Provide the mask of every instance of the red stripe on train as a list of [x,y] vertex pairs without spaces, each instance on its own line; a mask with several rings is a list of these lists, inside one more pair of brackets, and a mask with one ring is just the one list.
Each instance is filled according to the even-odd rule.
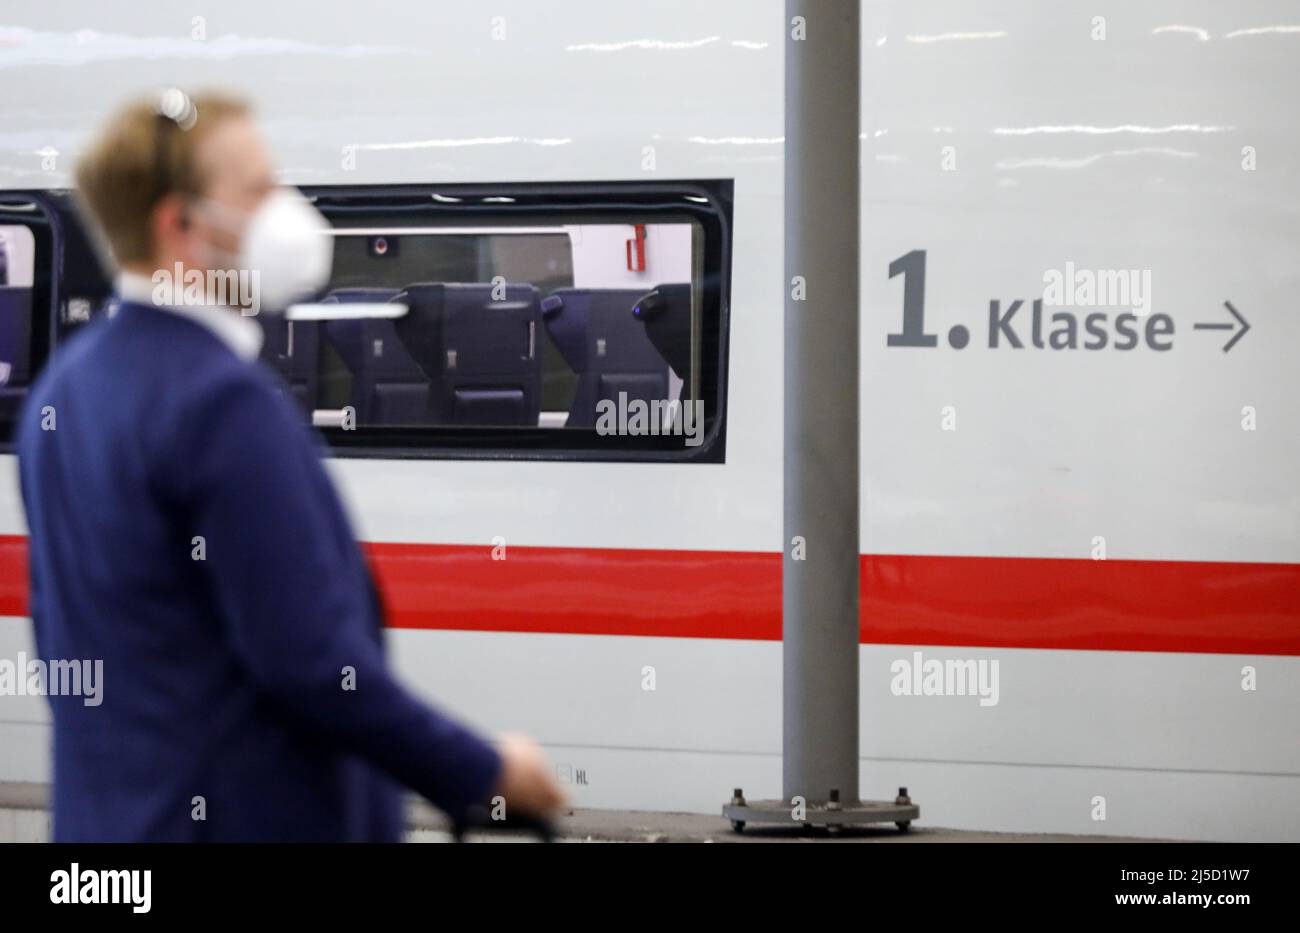
[[[863,555],[861,640],[866,643],[1282,655],[1300,655],[1300,564]],[[507,560],[493,560],[490,546],[366,543],[388,606],[390,625],[398,628],[779,640],[781,555],[772,553],[529,547],[509,546]],[[0,615],[27,614],[26,537],[0,535]]]

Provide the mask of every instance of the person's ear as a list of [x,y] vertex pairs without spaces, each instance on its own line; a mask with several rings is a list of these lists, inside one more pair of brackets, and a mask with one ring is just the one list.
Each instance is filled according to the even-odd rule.
[[159,200],[153,209],[151,218],[154,243],[159,253],[168,256],[174,256],[184,251],[184,243],[188,238],[191,225],[188,208],[181,197],[172,193]]

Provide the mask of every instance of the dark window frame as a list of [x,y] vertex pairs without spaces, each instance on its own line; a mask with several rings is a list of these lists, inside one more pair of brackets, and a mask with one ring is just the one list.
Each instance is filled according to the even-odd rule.
[[[362,459],[472,460],[526,460],[596,462],[725,463],[727,369],[730,315],[732,179],[695,181],[638,182],[351,185],[299,186],[327,216],[351,213],[395,212],[406,220],[418,218],[432,223],[499,226],[520,225],[521,220],[548,226],[569,223],[658,223],[687,220],[700,224],[703,240],[703,276],[697,284],[701,289],[700,384],[706,420],[702,442],[690,448],[680,435],[654,436],[598,435],[594,429],[447,426],[319,428],[334,457]],[[461,199],[457,204],[434,200],[434,195]],[[512,198],[509,204],[483,198]]]
[[[700,446],[688,447],[683,436],[598,435],[593,429],[458,427],[364,427],[348,431],[337,428],[317,429],[327,442],[329,456],[351,459],[492,460],[724,463],[725,455],[734,182],[730,179],[689,181],[355,185],[299,185],[325,213],[395,211],[441,223],[513,225],[526,218],[531,223],[651,223],[685,219],[699,223],[703,234],[703,276],[697,284],[701,291],[700,385],[705,407],[705,432]],[[47,230],[33,230],[37,243],[33,288],[31,385],[54,353],[83,322],[69,319],[69,301],[85,300],[96,314],[112,292],[112,281],[70,189],[0,189],[0,219],[7,203],[35,204],[45,214]],[[0,453],[13,453],[13,423],[0,423]],[[432,200],[433,194],[463,199],[458,204]],[[504,197],[514,199],[510,204],[482,199]]]
[[[93,242],[82,224],[75,196],[66,189],[37,190],[3,189],[0,193],[0,224],[22,224],[30,226],[35,240],[33,276],[29,392],[52,355],[77,324],[68,320],[69,300],[84,300],[89,309],[97,309],[111,293],[111,282]],[[14,453],[15,420],[0,420],[0,453]],[[39,217],[20,206],[35,205]]]

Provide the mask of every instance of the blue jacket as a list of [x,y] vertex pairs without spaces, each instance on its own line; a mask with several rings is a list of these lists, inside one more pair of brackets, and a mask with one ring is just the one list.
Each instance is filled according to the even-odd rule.
[[77,696],[53,696],[53,835],[59,841],[397,840],[404,824],[398,784],[411,788],[454,815],[489,796],[501,769],[498,754],[479,737],[414,698],[390,676],[383,655],[381,614],[367,567],[317,453],[317,441],[269,371],[239,357],[209,329],[174,312],[125,303],[114,317],[95,321],[57,353],[30,393],[17,436],[21,483],[30,535],[31,609],[39,655],[46,659],[103,660],[102,703],[93,707]]

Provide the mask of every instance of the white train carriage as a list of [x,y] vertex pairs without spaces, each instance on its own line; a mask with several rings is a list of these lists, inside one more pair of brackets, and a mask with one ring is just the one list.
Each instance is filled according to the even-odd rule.
[[[65,195],[80,144],[116,103],[147,86],[227,87],[253,98],[289,182],[311,194],[336,228],[335,276],[324,305],[291,321],[268,318],[267,357],[324,435],[334,473],[388,603],[394,661],[410,685],[487,729],[529,731],[546,745],[578,806],[715,811],[738,785],[757,798],[780,794],[782,305],[783,13],[780,2],[476,3],[285,6],[230,0],[206,18],[154,1],[112,7],[79,1],[5,12],[0,27],[0,229],[6,249],[0,414],[8,425],[46,355],[101,306],[109,288]],[[1300,316],[1300,150],[1291,91],[1300,53],[1300,8],[1293,4],[946,2],[865,2],[863,10],[861,252],[861,792],[879,798],[906,784],[932,826],[1295,842],[1300,836],[1300,438]],[[0,469],[0,658],[29,651],[23,519],[11,453]],[[48,716],[37,697],[0,697],[0,782],[47,778]],[[637,421],[636,403],[668,405],[668,417]],[[978,672],[960,689],[932,672]],[[397,304],[400,318],[356,310]]]

